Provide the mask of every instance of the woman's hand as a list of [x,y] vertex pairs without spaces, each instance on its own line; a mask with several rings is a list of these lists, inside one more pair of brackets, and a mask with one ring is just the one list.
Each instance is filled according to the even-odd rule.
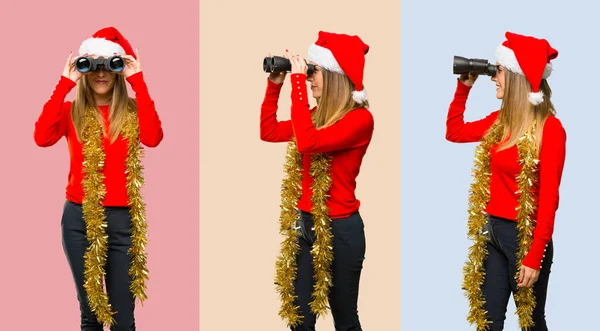
[[[270,81],[276,84],[281,85],[285,80],[287,73],[284,71],[281,72],[274,72],[270,73],[269,78]],[[272,57],[271,52],[270,54],[269,52],[268,57]]]
[[517,285],[520,287],[531,287],[538,279],[540,272],[539,270],[536,270],[523,265],[522,265],[520,270],[519,277]]
[[461,76],[459,78],[460,81],[464,84],[468,86],[473,86],[478,77],[478,74],[461,74]]
[[308,71],[308,66],[306,62],[301,55],[297,55],[293,56],[286,50],[286,58],[290,60],[291,66],[291,70],[292,74],[302,74],[306,75]]
[[[74,82],[76,82],[83,76],[80,72],[76,70],[75,65],[72,55],[74,54],[71,52],[68,58],[63,71],[62,76],[69,79]],[[87,54],[82,55],[87,57]]]
[[121,73],[126,77],[126,78],[131,76],[142,71],[141,67],[141,63],[138,49],[136,49],[135,53],[136,57],[135,57],[128,55],[119,55],[122,57],[125,62],[125,67]]

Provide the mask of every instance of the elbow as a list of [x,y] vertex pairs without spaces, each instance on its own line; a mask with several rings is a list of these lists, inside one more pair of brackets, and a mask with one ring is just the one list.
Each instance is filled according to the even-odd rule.
[[450,142],[458,142],[458,138],[455,132],[451,132],[447,130],[445,136],[446,140]]
[[261,129],[260,132],[260,137],[261,141],[266,142],[276,142],[275,136],[276,137],[275,131],[268,131]]
[[53,144],[52,141],[51,141],[44,136],[37,133],[39,132],[35,131],[34,134],[34,138],[35,144],[39,147],[48,147],[52,145]]
[[315,151],[315,144],[312,144],[302,140],[298,139],[297,142],[297,148],[299,153],[304,154],[316,153],[318,151]]
[[269,140],[269,135],[261,131],[260,133],[260,137],[261,141],[266,142],[271,142],[270,138]]
[[162,132],[162,130],[160,133],[152,137],[147,137],[144,139],[142,141],[143,144],[148,147],[151,148],[157,147],[162,141],[164,136]]

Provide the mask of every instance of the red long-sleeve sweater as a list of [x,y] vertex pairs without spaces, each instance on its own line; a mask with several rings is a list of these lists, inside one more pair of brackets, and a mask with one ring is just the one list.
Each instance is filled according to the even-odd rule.
[[[559,204],[559,190],[566,154],[566,133],[560,121],[554,116],[550,116],[545,122],[542,135],[542,142],[539,159],[539,184],[536,190],[537,213],[533,216],[537,221],[533,236],[532,246],[522,263],[528,267],[539,270],[543,259],[546,247],[551,239],[553,233],[555,218],[555,214]],[[518,150],[516,146],[497,152],[497,146],[491,149],[491,169],[490,200],[485,211],[491,215],[511,220],[516,220],[518,202],[517,183],[516,179],[521,169],[519,162]],[[459,143],[476,142],[480,141],[486,132],[496,121],[499,111],[495,111],[483,119],[468,123],[464,123],[464,113],[468,96],[471,88],[458,80],[457,90],[448,111],[446,139],[450,141]]]
[[[62,137],[66,137],[70,155],[70,168],[66,190],[66,198],[72,202],[81,204],[83,197],[83,188],[81,183],[83,178],[83,152],[81,143],[78,141],[71,118],[71,102],[63,100],[77,84],[62,75],[50,98],[46,103],[35,125],[34,138],[37,145],[41,147],[48,147],[57,143]],[[103,143],[105,158],[104,173],[105,177],[104,182],[106,189],[106,194],[104,202],[104,206],[128,206],[128,199],[126,185],[126,162],[128,142],[124,139],[117,139],[112,145],[109,138],[103,137]],[[140,131],[140,142],[149,147],[156,147],[161,141],[163,137],[162,125],[143,78],[143,73],[139,72],[127,78],[135,93],[138,107],[138,119]],[[109,106],[100,106],[99,108],[108,124]]]
[[374,128],[374,120],[371,113],[367,109],[361,108],[350,111],[340,120],[331,126],[317,130],[312,122],[306,85],[306,74],[292,74],[290,78],[292,85],[292,93],[291,120],[283,121],[278,121],[277,117],[278,101],[282,84],[276,84],[268,80],[265,97],[261,108],[260,127],[260,136],[263,141],[274,142],[288,142],[295,136],[298,149],[302,156],[303,170],[302,195],[298,204],[299,209],[308,212],[312,210],[311,196],[312,192],[311,187],[313,180],[309,173],[311,162],[311,154],[326,152],[332,156],[331,171],[332,182],[330,190],[330,197],[327,204],[330,210],[329,215],[332,219],[348,217],[359,209],[360,201],[355,197],[356,179],[359,173],[362,160],[370,143]]

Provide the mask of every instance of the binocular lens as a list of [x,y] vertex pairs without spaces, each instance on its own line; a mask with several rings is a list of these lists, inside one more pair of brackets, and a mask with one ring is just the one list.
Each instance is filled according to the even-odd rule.
[[466,58],[458,56],[454,56],[453,69],[453,74],[466,74],[466,73],[487,75],[492,77],[496,76],[497,66],[488,62],[488,60],[480,59],[474,59]]
[[96,59],[89,57],[79,57],[75,62],[75,66],[77,70],[82,73],[86,73],[99,70],[101,68],[107,71],[118,72],[116,73],[123,71],[125,67],[125,62],[122,57],[118,56],[114,56],[109,58],[100,57]]
[[122,58],[117,56],[113,57],[112,57],[109,62],[109,69],[114,72],[121,72],[124,68],[125,64]]
[[[291,64],[289,60],[283,57],[274,56],[272,57],[265,57],[263,61],[263,71],[269,73],[282,72],[286,72],[291,70]],[[308,67],[307,74],[309,75],[313,74],[315,69],[314,65],[308,63]]]
[[88,72],[91,70],[92,64],[89,59],[84,57],[81,57],[76,60],[75,65],[78,72],[84,73]]

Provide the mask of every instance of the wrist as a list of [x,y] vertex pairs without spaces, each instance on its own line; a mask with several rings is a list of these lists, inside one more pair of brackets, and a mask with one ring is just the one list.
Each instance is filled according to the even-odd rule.
[[62,74],[59,80],[59,84],[66,86],[70,88],[76,86],[76,81],[71,78],[69,76]]

